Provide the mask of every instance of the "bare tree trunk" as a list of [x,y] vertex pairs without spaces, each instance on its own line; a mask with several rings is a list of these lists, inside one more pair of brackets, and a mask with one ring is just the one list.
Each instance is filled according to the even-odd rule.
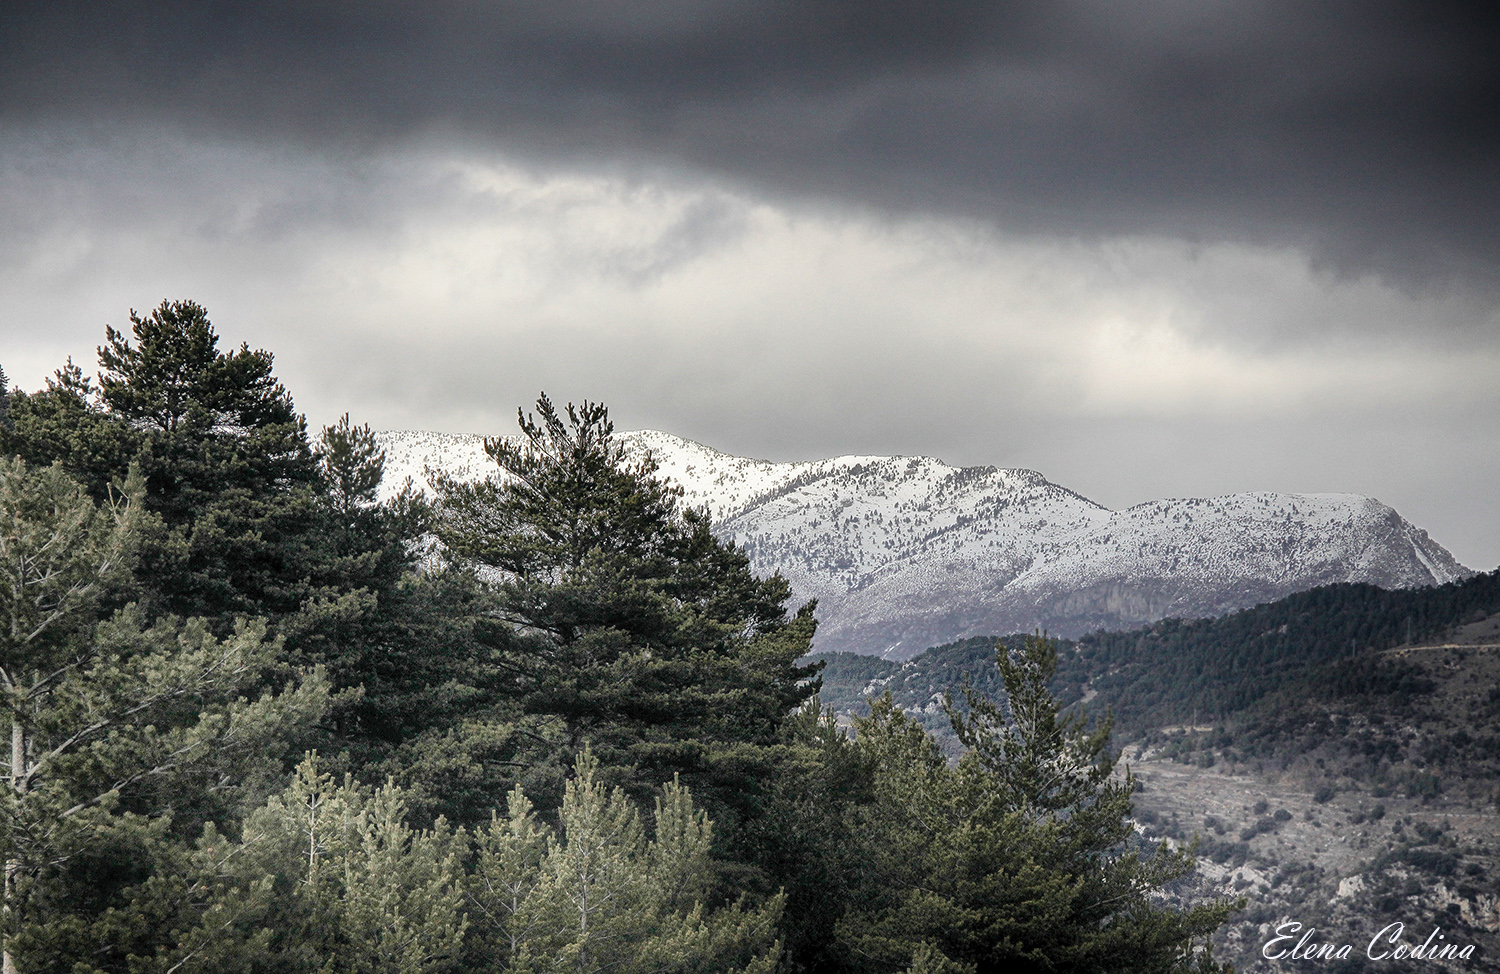
[[[11,765],[10,784],[12,791],[18,795],[22,788],[25,765],[25,734],[21,719],[13,716],[11,740]],[[19,860],[12,849],[12,856],[6,861],[3,889],[3,911],[8,916],[11,912],[11,905],[15,880],[20,868]],[[7,938],[0,962],[0,974],[18,974]]]

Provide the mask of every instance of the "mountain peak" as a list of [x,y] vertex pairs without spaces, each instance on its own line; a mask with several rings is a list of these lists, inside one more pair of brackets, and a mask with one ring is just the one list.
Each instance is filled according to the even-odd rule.
[[[800,598],[819,598],[817,648],[904,657],[967,636],[1044,629],[1059,635],[1136,625],[1170,616],[1209,617],[1333,582],[1366,582],[1390,589],[1456,581],[1474,574],[1442,547],[1384,503],[1356,494],[1256,492],[1150,501],[1114,512],[1030,470],[988,466],[954,467],[931,457],[844,456],[812,461],[776,462],[734,456],[663,431],[645,430],[620,434],[629,453],[653,455],[662,478],[682,486],[686,505],[707,507],[719,534],[743,546],[758,572],[781,571]],[[378,434],[387,455],[386,491],[393,493],[408,476],[423,488],[427,466],[467,480],[495,475],[479,435],[395,431]]]

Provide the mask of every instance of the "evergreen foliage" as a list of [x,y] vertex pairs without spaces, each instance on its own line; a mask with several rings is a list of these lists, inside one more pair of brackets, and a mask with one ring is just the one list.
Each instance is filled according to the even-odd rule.
[[316,454],[331,506],[341,517],[348,518],[375,505],[384,471],[385,453],[379,449],[378,441],[368,425],[354,426],[346,412],[335,425],[323,428]]
[[131,430],[107,416],[98,400],[98,388],[71,359],[49,379],[44,390],[28,394],[17,389],[9,399],[9,422],[0,428],[0,445],[5,456],[18,456],[35,465],[46,466],[57,462],[97,500],[106,499],[113,485],[125,476],[129,462],[135,455]]
[[[0,641],[5,667],[50,672],[62,661],[68,639],[89,616],[103,589],[129,570],[142,487],[134,476],[123,493],[98,506],[59,466],[31,468],[18,457],[0,461],[0,610],[4,628]],[[6,687],[14,687],[17,681],[5,676]]]
[[[45,955],[60,930],[75,938],[94,924],[74,910],[110,900],[133,880],[119,873],[113,843],[160,845],[172,824],[189,827],[226,810],[226,800],[265,763],[267,752],[293,728],[316,719],[326,703],[326,688],[317,674],[281,693],[246,699],[276,655],[261,623],[240,623],[227,639],[217,640],[202,621],[167,618],[150,625],[133,605],[99,620],[98,596],[114,575],[128,569],[142,489],[133,476],[124,496],[99,507],[56,466],[35,470],[17,458],[0,462],[0,610],[6,630],[0,637],[0,684],[12,729],[6,783],[0,813],[0,841],[6,860],[7,954]],[[84,887],[85,903],[63,893]]]
[[136,463],[145,479],[145,507],[154,521],[143,525],[141,557],[145,565],[133,594],[153,610],[214,617],[225,631],[236,614],[276,615],[294,611],[312,592],[317,556],[303,541],[314,524],[318,470],[290,396],[271,374],[272,355],[246,347],[223,354],[204,308],[190,301],[164,302],[147,316],[130,313],[131,336],[108,327],[99,355],[101,370],[97,387],[70,361],[42,393],[17,400],[4,449],[35,463],[59,462],[99,499]]
[[384,775],[393,750],[424,729],[453,719],[452,701],[473,696],[482,669],[462,628],[472,601],[472,585],[451,573],[414,571],[420,550],[417,540],[428,527],[428,508],[407,483],[388,503],[377,502],[385,458],[368,426],[354,426],[346,414],[336,425],[322,428],[315,453],[321,487],[311,525],[299,541],[312,555],[303,584],[305,597],[295,612],[281,617],[278,626],[287,639],[288,659],[298,665],[324,665],[335,688],[359,691],[341,696],[324,725],[332,732],[324,745],[347,756],[349,769]]
[[[1132,738],[1162,725],[1217,722],[1256,710],[1273,708],[1279,698],[1401,695],[1422,692],[1424,684],[1399,662],[1376,655],[1382,651],[1433,638],[1449,628],[1500,612],[1499,570],[1441,586],[1390,591],[1363,584],[1340,584],[1314,589],[1219,618],[1195,620],[1167,619],[1132,631],[1091,633],[1077,640],[1058,640],[1058,668],[1049,687],[1061,702],[1071,707],[1090,689],[1115,714],[1117,730]],[[823,699],[841,712],[863,713],[872,690],[889,690],[898,706],[922,712],[933,700],[971,680],[988,694],[998,689],[996,670],[981,665],[994,638],[979,637],[932,648],[902,664],[844,653],[824,655]],[[931,733],[948,740],[947,717],[934,711],[915,716]]]
[[1207,962],[1193,948],[1227,916],[1228,904],[1206,905],[1181,914],[1152,904],[1150,894],[1195,868],[1191,854],[1158,848],[1147,855],[1130,848],[1131,776],[1116,777],[1108,749],[1108,722],[1089,731],[1082,714],[1062,719],[1047,686],[1056,666],[1052,642],[1031,636],[1020,649],[996,654],[1006,693],[1003,707],[969,690],[967,715],[949,709],[955,731],[970,750],[951,767],[934,739],[883,697],[858,724],[860,748],[869,750],[875,768],[876,800],[868,812],[865,834],[879,835],[867,898],[838,925],[840,937],[873,970],[1169,971],[1199,969]]
[[[284,644],[279,662],[297,667],[324,666],[336,690],[370,685],[371,694],[338,696],[329,723],[337,748],[352,747],[355,766],[384,759],[403,721],[384,712],[393,707],[409,714],[420,705],[391,700],[386,679],[405,652],[415,616],[426,617],[432,587],[405,584],[415,560],[410,542],[424,530],[425,508],[408,490],[390,504],[374,503],[384,464],[368,426],[355,426],[347,417],[324,430],[316,454],[307,443],[304,423],[272,371],[272,355],[246,347],[223,353],[205,309],[190,301],[164,302],[146,317],[132,312],[130,332],[107,329],[97,385],[70,361],[40,394],[17,396],[14,428],[0,435],[3,450],[45,463],[58,462],[97,498],[106,499],[133,462],[143,473],[145,490],[137,517],[138,571],[117,581],[110,605],[136,600],[148,615],[205,616],[221,637],[232,631],[237,617],[260,616]],[[413,677],[434,677],[429,664]]]
[[180,613],[277,614],[293,611],[310,594],[305,579],[316,556],[300,542],[311,525],[318,470],[306,440],[305,423],[295,412],[290,395],[273,377],[271,353],[246,347],[223,354],[205,309],[190,301],[164,302],[146,317],[130,312],[134,344],[112,328],[106,329],[106,344],[100,348],[99,399],[110,418],[125,427],[147,480],[147,508],[160,517],[167,534],[151,551],[155,574],[165,577],[152,594],[163,609]]
[[521,788],[510,793],[505,816],[497,814],[477,835],[478,858],[470,895],[485,928],[482,951],[507,971],[649,974],[659,970],[713,971],[767,974],[775,969],[779,947],[773,934],[783,901],[777,896],[756,908],[740,903],[710,910],[703,904],[713,885],[712,825],[678,781],[667,784],[655,801],[654,836],[649,838],[639,812],[621,789],[609,789],[602,781],[598,759],[587,749],[580,754],[560,811],[560,829],[555,833],[540,823]]
[[97,972],[549,972],[977,970],[1002,960],[1127,970],[1173,970],[1222,911],[1172,914],[1145,906],[1146,894],[1187,866],[1187,856],[1132,854],[1121,827],[1129,793],[1110,774],[1102,731],[1057,716],[1040,647],[983,670],[969,645],[942,656],[944,672],[975,674],[976,691],[1006,683],[1009,710],[976,693],[947,712],[969,755],[952,766],[925,732],[886,701],[851,740],[817,701],[821,662],[808,662],[814,605],[789,612],[790,586],[782,577],[756,578],[743,551],[714,537],[707,513],[685,508],[648,457],[628,457],[601,404],[558,409],[543,395],[515,438],[486,441],[496,477],[475,485],[440,479],[432,504],[407,489],[380,503],[385,460],[373,431],[344,415],[312,444],[265,351],[222,351],[204,308],[179,300],[106,332],[97,382],[70,361],[37,393],[0,391],[0,685],[13,733],[0,819],[7,970]]
[[679,773],[689,776],[712,803],[732,802],[737,791],[710,772],[720,756],[739,763],[754,757],[733,748],[774,746],[782,721],[817,689],[809,680],[819,668],[795,663],[807,650],[814,626],[810,604],[788,619],[789,585],[779,575],[756,579],[743,552],[714,538],[706,514],[679,508],[679,491],[656,480],[651,459],[629,462],[602,405],[568,406],[564,417],[543,395],[537,417],[522,415],[520,440],[489,439],[485,446],[504,478],[470,485],[439,477],[436,534],[449,551],[492,581],[494,612],[509,625],[491,633],[498,666],[508,673],[506,693],[523,714],[555,721],[559,744],[573,752],[589,741],[606,763],[648,783]]
[[439,819],[430,830],[414,830],[408,825],[406,797],[392,782],[374,789],[349,779],[336,786],[331,775],[319,771],[316,756],[309,756],[297,769],[290,785],[247,818],[244,829],[245,862],[239,869],[242,885],[251,886],[261,877],[274,876],[287,895],[267,905],[259,922],[297,935],[284,938],[278,966],[285,971],[299,960],[309,970],[330,969],[368,974],[451,970],[458,960],[468,920],[464,909],[464,838]]
[[1283,690],[1339,694],[1357,692],[1378,684],[1393,692],[1403,687],[1399,679],[1370,680],[1370,661],[1361,656],[1434,636],[1451,626],[1500,611],[1500,573],[1499,569],[1458,582],[1418,589],[1386,590],[1363,584],[1339,584],[1311,590],[1219,618],[1187,621],[1171,618],[1136,631],[1094,633],[1078,640],[1075,651],[1061,655],[1062,680],[1076,687],[1086,681],[1115,712],[1127,732],[1136,733],[1154,726],[1199,720],[1217,722]]
[[857,813],[874,800],[873,781],[874,767],[866,750],[857,749],[829,711],[820,711],[818,698],[812,698],[782,728],[783,743],[769,772],[744,779],[744,787],[756,795],[756,813],[741,820],[728,854],[743,866],[726,863],[720,867],[732,887],[766,896],[781,889],[787,901],[780,927],[784,971],[852,972],[861,969],[835,934],[837,923],[863,900],[871,853],[868,844],[881,840],[860,827]]

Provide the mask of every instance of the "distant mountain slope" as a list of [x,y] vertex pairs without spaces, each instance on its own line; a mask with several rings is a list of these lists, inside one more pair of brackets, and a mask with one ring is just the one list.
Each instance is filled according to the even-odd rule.
[[[975,635],[1043,628],[1063,636],[1168,618],[1211,616],[1335,582],[1367,582],[1387,589],[1440,584],[1471,576],[1446,550],[1383,503],[1357,495],[1250,493],[1203,499],[1163,500],[1113,512],[1029,470],[950,466],[932,458],[849,456],[811,462],[779,463],[734,457],[664,432],[624,433],[629,448],[654,454],[663,476],[683,486],[686,503],[708,507],[721,533],[745,547],[758,571],[781,570],[800,597],[820,599],[817,648],[905,658],[930,646]],[[427,465],[470,479],[493,472],[478,436],[413,432],[380,433],[387,455],[387,490],[410,476],[421,486]]]
[[[1065,705],[1084,700],[1092,716],[1113,715],[1113,739],[1136,779],[1134,819],[1147,840],[1198,841],[1199,869],[1185,898],[1246,895],[1248,903],[1215,937],[1215,954],[1247,970],[1266,970],[1261,953],[1271,926],[1291,916],[1316,929],[1375,932],[1395,909],[1440,923],[1448,942],[1478,944],[1483,960],[1442,970],[1491,970],[1500,942],[1500,713],[1500,574],[1500,570],[1440,586],[1388,591],[1357,583],[1325,586],[1215,619],[1162,621],[1130,632],[1101,632],[1059,642],[1053,693]],[[1003,694],[992,636],[932,648],[903,663],[844,653],[824,655],[822,702],[847,718],[868,712],[869,699],[886,693],[955,756],[962,751],[943,706],[947,692],[962,711],[965,682],[992,698]],[[1336,970],[1387,970],[1375,963]]]
[[[1378,684],[1393,693],[1404,687],[1390,672],[1410,651],[1402,648],[1454,643],[1492,646],[1500,641],[1500,571],[1442,585],[1399,590],[1344,583],[1316,588],[1212,619],[1166,619],[1135,630],[1094,632],[1073,640],[1060,640],[1053,692],[1065,706],[1087,698],[1094,710],[1110,709],[1118,733],[1128,739],[1159,726],[1222,722],[1280,694],[1298,698],[1370,692]],[[996,695],[1002,689],[993,662],[997,637],[988,635],[935,646],[902,663],[841,653],[825,654],[823,701],[841,712],[862,713],[865,697],[890,690],[904,709],[934,717],[929,728],[941,732],[947,728],[939,704],[945,691],[957,694],[967,676],[985,693]],[[1024,636],[1004,636],[1007,645],[1016,645]]]

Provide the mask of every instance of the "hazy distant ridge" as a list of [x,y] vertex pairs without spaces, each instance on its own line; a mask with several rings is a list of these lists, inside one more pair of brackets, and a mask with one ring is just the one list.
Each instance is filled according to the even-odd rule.
[[[1149,502],[1116,512],[1025,469],[957,468],[926,457],[849,456],[809,462],[775,463],[732,456],[668,433],[642,431],[623,435],[631,450],[651,450],[665,477],[683,486],[687,504],[708,506],[720,531],[745,547],[758,571],[781,570],[800,596],[820,599],[818,648],[904,656],[966,636],[1043,628],[1060,635],[1128,626],[1169,616],[1212,616],[1332,582],[1363,581],[1391,589],[1443,583],[1473,575],[1440,545],[1381,502],[1354,494],[1289,494],[1262,492]],[[387,453],[386,490],[394,490],[409,475],[421,487],[427,465],[467,479],[494,472],[477,435],[398,431],[379,434]]]

